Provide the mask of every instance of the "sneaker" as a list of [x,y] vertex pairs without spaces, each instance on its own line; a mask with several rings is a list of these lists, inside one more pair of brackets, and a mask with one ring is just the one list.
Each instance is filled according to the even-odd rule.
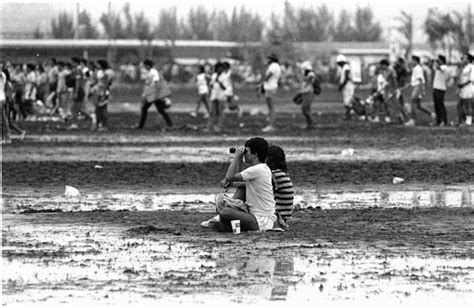
[[380,121],[380,120],[379,116],[376,116],[372,118],[371,122],[375,123],[379,123]]
[[430,115],[431,119],[434,120],[436,119],[436,114],[432,112]]
[[262,132],[270,132],[275,131],[275,127],[270,125],[267,126],[262,129]]
[[466,116],[465,124],[468,125],[472,125],[472,116]]
[[385,119],[384,119],[386,123],[391,123],[391,121],[390,117],[385,117]]
[[197,113],[194,111],[190,113],[191,117],[196,118],[197,117]]
[[415,121],[412,119],[408,120],[408,121],[404,123],[404,126],[415,126]]
[[201,227],[207,228],[211,228],[211,225],[216,222],[220,222],[220,218],[219,215],[217,215],[215,216],[210,219],[206,221],[201,222]]

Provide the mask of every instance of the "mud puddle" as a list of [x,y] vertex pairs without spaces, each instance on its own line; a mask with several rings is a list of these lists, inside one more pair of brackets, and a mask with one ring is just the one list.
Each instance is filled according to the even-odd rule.
[[[122,210],[135,211],[180,210],[213,211],[215,194],[171,194],[105,193],[85,193],[75,197],[66,197],[62,195],[55,195],[38,193],[36,194],[2,194],[2,212],[9,213],[56,212],[60,211],[65,212],[94,211],[100,210],[107,211],[118,211]],[[301,192],[295,196],[295,203],[298,208],[310,208],[319,207],[323,209],[330,209],[380,207],[388,208],[393,207],[409,208],[414,207],[457,207],[472,206],[474,198],[474,188],[470,187],[436,190],[398,191],[328,192],[321,192],[313,191]]]
[[474,270],[468,247],[442,247],[431,249],[414,249],[410,247],[391,247],[381,242],[370,245],[366,243],[328,243],[323,241],[313,244],[281,242],[272,238],[256,237],[251,234],[234,235],[230,234],[206,238],[190,235],[179,237],[163,232],[154,232],[142,227],[129,228],[104,224],[40,224],[32,222],[44,214],[17,215],[7,214],[3,216],[2,256],[3,265],[2,278],[3,293],[2,305],[101,304],[197,304],[231,303],[236,304],[270,304],[283,301],[301,305],[312,303],[391,304],[445,303],[467,305],[473,297]]

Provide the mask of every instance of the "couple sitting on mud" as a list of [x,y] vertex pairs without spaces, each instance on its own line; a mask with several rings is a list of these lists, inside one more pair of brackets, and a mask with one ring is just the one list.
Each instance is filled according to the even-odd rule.
[[287,222],[291,217],[294,196],[293,185],[287,173],[286,163],[284,151],[280,147],[271,145],[263,138],[256,137],[247,140],[244,147],[237,148],[232,161],[227,171],[225,178],[221,183],[225,189],[232,187],[237,188],[232,198],[225,194],[216,195],[216,210],[219,215],[201,223],[202,227],[210,227],[222,232],[232,232],[231,220],[240,220],[240,227],[242,231],[265,231],[277,227],[288,228]]

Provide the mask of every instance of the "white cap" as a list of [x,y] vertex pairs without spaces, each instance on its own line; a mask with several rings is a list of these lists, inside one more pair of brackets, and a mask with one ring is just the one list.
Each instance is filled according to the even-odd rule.
[[339,55],[336,57],[336,61],[337,63],[342,62],[347,62],[346,57],[343,55]]
[[301,64],[301,69],[306,70],[310,70],[314,69],[312,67],[312,65],[310,61],[306,61]]

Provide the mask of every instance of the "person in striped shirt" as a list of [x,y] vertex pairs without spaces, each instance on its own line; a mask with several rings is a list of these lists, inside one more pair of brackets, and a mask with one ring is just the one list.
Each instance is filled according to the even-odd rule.
[[272,181],[275,203],[275,208],[278,222],[282,228],[288,228],[288,222],[292,217],[292,213],[294,206],[294,189],[293,184],[288,174],[285,153],[281,147],[274,145],[270,145],[266,162],[272,173]]

